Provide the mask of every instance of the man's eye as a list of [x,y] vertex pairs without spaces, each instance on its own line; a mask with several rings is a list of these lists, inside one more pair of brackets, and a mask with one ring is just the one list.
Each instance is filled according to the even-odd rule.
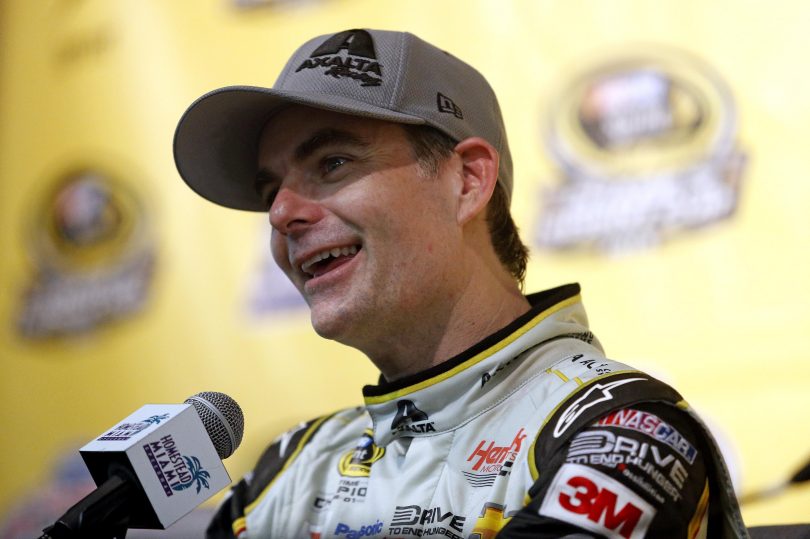
[[349,161],[347,158],[336,156],[326,157],[322,162],[322,166],[324,173],[329,173],[333,171]]

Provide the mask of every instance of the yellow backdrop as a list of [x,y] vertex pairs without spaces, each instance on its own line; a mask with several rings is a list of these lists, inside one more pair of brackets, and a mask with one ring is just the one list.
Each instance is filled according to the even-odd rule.
[[[246,471],[269,439],[292,424],[336,408],[359,403],[361,386],[377,379],[373,368],[359,353],[313,335],[306,311],[268,264],[266,217],[221,209],[192,194],[174,170],[171,148],[175,123],[191,101],[208,90],[230,84],[271,85],[290,52],[308,37],[336,30],[363,27],[409,30],[467,60],[486,75],[500,97],[516,164],[515,216],[533,247],[527,289],[533,291],[571,281],[580,281],[593,328],[611,356],[649,370],[675,385],[708,419],[725,445],[741,490],[753,492],[789,475],[810,456],[810,433],[804,415],[810,407],[810,278],[810,158],[806,149],[810,116],[810,78],[805,55],[810,48],[810,8],[805,2],[740,2],[736,0],[499,1],[227,0],[8,0],[0,5],[0,336],[3,375],[0,381],[0,485],[0,513],[44,483],[57,456],[73,450],[145,402],[178,402],[198,391],[213,389],[231,394],[243,407],[247,420],[244,445],[226,464],[234,477]],[[738,115],[733,137],[746,157],[735,213],[709,225],[676,231],[660,243],[617,252],[575,248],[556,251],[535,242],[541,216],[541,192],[556,189],[563,180],[545,145],[550,108],[569,83],[612,50],[644,52],[651,45],[681,50],[701,58],[731,90]],[[810,487],[796,487],[778,498],[744,506],[748,524],[810,520]],[[85,229],[71,197],[80,197],[80,188],[110,196],[100,229]],[[87,181],[64,185],[64,177]]]

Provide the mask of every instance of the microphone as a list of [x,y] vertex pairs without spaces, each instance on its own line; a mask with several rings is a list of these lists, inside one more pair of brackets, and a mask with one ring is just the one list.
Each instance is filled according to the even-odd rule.
[[244,428],[244,418],[240,407],[230,396],[218,392],[202,392],[188,398],[183,404],[146,404],[79,450],[98,488],[71,508],[51,526],[44,529],[40,539],[58,539],[84,537],[124,539],[127,528],[165,529],[229,484],[231,480],[221,461],[231,455],[241,442]]

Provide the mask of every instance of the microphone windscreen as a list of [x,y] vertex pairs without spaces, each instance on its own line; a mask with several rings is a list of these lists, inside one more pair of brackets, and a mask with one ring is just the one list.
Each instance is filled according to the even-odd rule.
[[244,418],[241,408],[230,396],[219,392],[205,391],[189,397],[184,403],[193,405],[207,431],[220,458],[225,459],[233,453],[242,441],[244,426]]

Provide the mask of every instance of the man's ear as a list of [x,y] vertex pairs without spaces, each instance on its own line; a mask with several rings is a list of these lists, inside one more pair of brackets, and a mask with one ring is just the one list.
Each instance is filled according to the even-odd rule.
[[460,224],[464,224],[483,212],[491,197],[497,181],[498,173],[499,155],[496,149],[484,139],[479,137],[472,137],[463,140],[457,144],[454,150],[461,160],[461,188],[459,194],[457,219]]

